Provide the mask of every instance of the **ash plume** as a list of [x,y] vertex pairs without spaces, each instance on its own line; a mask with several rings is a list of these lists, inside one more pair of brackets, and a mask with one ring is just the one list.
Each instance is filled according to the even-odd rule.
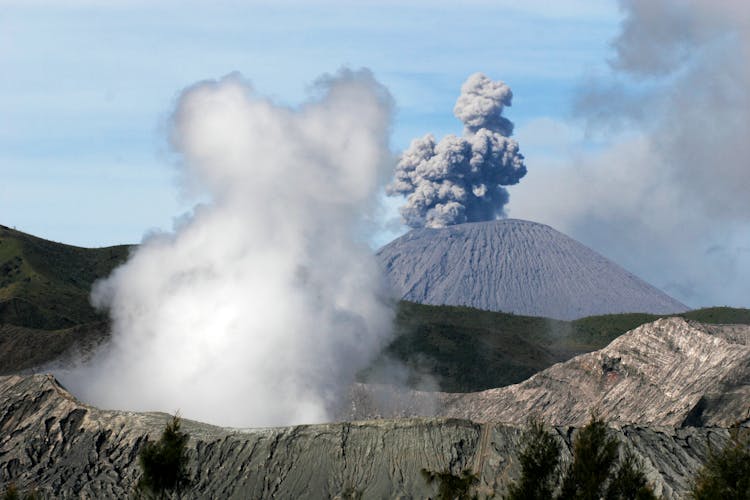
[[611,70],[584,85],[575,111],[606,146],[568,158],[566,167],[553,164],[545,175],[531,176],[515,194],[513,215],[542,221],[575,236],[691,306],[727,304],[746,307],[750,291],[750,261],[746,258],[750,240],[750,140],[750,2],[735,0],[619,0],[623,18],[620,31],[612,41]]
[[83,397],[99,406],[143,410],[181,411],[186,417],[232,426],[264,426],[327,421],[360,370],[368,365],[389,338],[393,313],[374,257],[360,234],[362,221],[370,214],[392,167],[388,141],[392,110],[391,97],[367,70],[343,70],[336,75],[323,77],[315,87],[317,96],[297,109],[282,107],[256,95],[248,83],[236,75],[197,84],[182,92],[173,115],[171,142],[177,154],[185,186],[211,201],[199,206],[169,234],[150,235],[125,264],[94,287],[93,302],[110,312],[113,330],[110,346],[90,364],[62,378]]
[[493,81],[479,72],[470,76],[462,86],[460,95],[454,108],[454,115],[464,123],[463,137],[448,135],[438,142],[432,134],[414,140],[402,154],[397,166],[394,181],[386,188],[390,196],[402,195],[406,197],[406,203],[400,210],[404,223],[413,228],[426,227],[438,228],[460,223],[493,220],[504,215],[504,207],[510,198],[504,186],[516,184],[526,173],[524,158],[519,152],[518,142],[510,138],[514,125],[502,115],[504,108],[511,105],[512,91],[503,81]]

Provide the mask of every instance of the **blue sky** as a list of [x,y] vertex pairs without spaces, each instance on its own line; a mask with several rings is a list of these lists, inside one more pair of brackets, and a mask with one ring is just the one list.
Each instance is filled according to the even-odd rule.
[[[451,113],[462,82],[477,70],[511,85],[514,105],[505,113],[516,125],[516,136],[530,173],[510,191],[509,216],[545,222],[588,245],[691,306],[721,304],[750,306],[750,222],[742,199],[717,211],[725,190],[747,183],[746,164],[735,160],[714,182],[700,172],[713,172],[714,164],[698,170],[682,169],[684,158],[664,158],[658,134],[669,130],[674,109],[693,109],[678,105],[690,81],[707,95],[728,80],[704,78],[712,45],[702,46],[722,17],[693,39],[689,27],[665,10],[643,24],[644,14],[621,8],[616,0],[446,1],[200,1],[0,0],[0,222],[39,236],[85,247],[138,242],[153,230],[170,230],[175,219],[193,208],[180,193],[167,141],[168,118],[179,92],[195,82],[239,71],[260,93],[291,107],[303,101],[311,84],[322,74],[334,72],[342,66],[369,68],[394,96],[397,107],[391,145],[397,153],[413,138],[431,132],[438,136],[462,131]],[[663,76],[639,72],[639,61],[619,60],[630,72],[617,71],[615,43],[627,30],[626,16],[631,15],[642,47],[627,39],[635,54],[670,56],[670,38],[701,48],[685,52]],[[710,124],[735,158],[746,157],[735,139],[721,136],[723,123],[747,119],[744,101],[703,115],[729,118]],[[384,243],[406,229],[396,224],[398,199],[389,201],[382,215],[383,230],[372,236],[374,244]],[[692,4],[714,9],[709,0],[694,0]],[[743,63],[729,62],[724,69],[741,70]],[[589,108],[575,107],[586,96]],[[694,69],[704,82],[689,78]],[[695,195],[705,186],[710,196]],[[750,38],[740,30],[740,41]]]
[[[336,71],[340,66],[369,67],[394,95],[398,107],[392,142],[395,152],[423,133],[460,133],[460,124],[451,113],[463,79],[477,70],[510,84],[516,96],[509,114],[522,138],[524,124],[544,116],[561,117],[569,112],[570,94],[582,78],[604,63],[619,17],[615,4],[597,1],[529,3],[520,9],[511,2],[469,2],[460,6],[450,2],[103,2],[92,1],[20,2],[0,1],[0,188],[0,222],[41,236],[85,247],[138,241],[151,228],[170,229],[172,218],[191,208],[180,200],[166,144],[166,123],[177,93],[194,82],[240,71],[262,93],[290,106],[302,101],[310,84],[322,73]],[[534,147],[546,147],[538,138],[523,150],[533,163]]]

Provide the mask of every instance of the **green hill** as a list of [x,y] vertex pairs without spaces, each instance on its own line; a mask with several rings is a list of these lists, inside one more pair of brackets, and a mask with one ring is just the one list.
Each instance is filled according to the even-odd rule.
[[109,274],[115,267],[127,258],[129,247],[125,245],[105,248],[89,249],[66,245],[38,238],[0,225],[0,324],[9,324],[30,328],[48,330],[62,329],[105,319],[90,306],[89,299],[90,289],[94,281]]
[[107,275],[128,257],[129,247],[124,245],[106,248],[89,249],[66,245],[42,239],[0,225],[0,375],[34,367],[54,359],[74,346],[92,345],[107,337],[108,331],[106,316],[94,310],[89,301],[91,286],[96,280]]
[[33,329],[9,324],[0,324],[0,376],[30,369],[64,357],[69,354],[75,355],[75,351],[71,352],[71,347],[78,347],[77,351],[86,352],[99,345],[104,340],[108,338],[108,322],[93,322],[64,329],[52,330]]
[[[433,306],[402,302],[398,305],[394,339],[386,350],[387,357],[401,361],[419,373],[426,373],[438,380],[441,390],[456,392],[470,392],[519,382],[557,362],[564,361],[578,354],[600,349],[624,332],[659,317],[646,314],[626,314],[589,317],[571,322],[485,311],[465,307]],[[95,345],[108,335],[106,317],[94,310],[89,303],[91,285],[99,278],[106,276],[128,257],[129,246],[88,249],[50,242],[0,225],[0,374],[29,369],[54,359],[74,345]],[[719,307],[692,311],[681,315],[689,319],[710,323],[750,323],[750,310]]]
[[[395,338],[387,350],[389,356],[405,363],[416,371],[436,377],[441,389],[450,392],[471,392],[518,383],[555,363],[567,360],[576,355],[600,349],[622,334],[643,324],[654,321],[662,316],[637,313],[595,316],[569,322],[545,318],[521,316],[462,307],[425,305],[401,301],[397,315]],[[750,324],[750,309],[715,307],[690,311],[679,316],[706,323],[729,324]]]

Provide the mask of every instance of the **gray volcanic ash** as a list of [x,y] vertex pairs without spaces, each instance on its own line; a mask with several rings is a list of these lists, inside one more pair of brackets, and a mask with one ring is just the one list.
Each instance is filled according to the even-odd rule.
[[456,225],[440,229],[419,229],[411,231],[382,248],[377,254],[397,294],[405,300],[436,305],[460,305],[524,315],[569,319],[610,313],[639,312],[665,314],[686,311],[687,307],[585,246],[546,225],[525,221],[508,219],[487,222]]

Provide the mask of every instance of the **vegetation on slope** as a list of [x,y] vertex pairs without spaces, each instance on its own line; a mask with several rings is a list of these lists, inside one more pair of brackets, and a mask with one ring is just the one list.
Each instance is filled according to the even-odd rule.
[[10,324],[0,324],[0,376],[32,369],[55,360],[64,360],[66,355],[73,354],[71,347],[76,346],[80,352],[90,352],[104,341],[108,336],[109,325],[106,321],[89,323],[64,329],[52,330],[31,329]]
[[113,269],[127,258],[129,247],[125,245],[105,248],[89,249],[65,245],[38,238],[0,225],[0,323],[45,330],[63,329],[86,323],[100,321],[105,318],[92,308],[89,301],[90,288],[94,281],[109,274]]
[[731,441],[720,451],[712,450],[708,460],[699,472],[692,489],[692,497],[697,500],[712,500],[716,499],[729,500],[745,500],[750,499],[750,429],[738,427],[731,430]]
[[396,318],[394,340],[387,349],[387,354],[393,358],[403,362],[418,372],[425,373],[437,378],[442,390],[452,392],[466,392],[511,384],[525,379],[534,373],[574,354],[557,352],[553,347],[555,336],[569,328],[569,324],[563,321],[483,311],[465,307],[423,305],[409,302],[400,302]]
[[[660,316],[638,313],[595,316],[569,322],[537,317],[520,316],[504,313],[485,311],[465,307],[425,305],[401,301],[397,314],[394,340],[387,349],[387,355],[406,364],[418,372],[429,374],[437,378],[441,389],[448,392],[471,392],[518,383],[555,363],[567,360],[579,354],[600,349],[622,334],[639,326],[657,320]],[[692,311],[679,315],[691,320],[721,324],[750,324],[750,310],[725,307],[717,307]]]
[[750,309],[725,307],[709,307],[690,311],[683,313],[663,316],[639,313],[616,314],[587,317],[572,322],[574,332],[571,341],[580,341],[583,345],[592,344],[601,344],[606,345],[620,335],[641,325],[654,321],[660,317],[677,316],[693,321],[712,324],[750,324]]
[[107,318],[92,307],[89,299],[92,283],[107,275],[128,257],[129,246],[88,249],[66,245],[38,238],[0,225],[0,375],[31,368],[57,358],[75,344],[80,346],[95,345],[107,336]]
[[606,423],[594,414],[588,424],[578,430],[574,440],[572,461],[565,467],[561,462],[561,446],[557,438],[538,421],[531,420],[521,439],[521,449],[519,456],[521,471],[520,479],[510,485],[506,500],[569,500],[605,498],[609,500],[653,500],[657,498],[647,480],[643,465],[630,448],[620,453],[620,441],[610,434]]
[[139,463],[141,467],[142,474],[137,485],[136,495],[148,498],[167,498],[168,494],[174,492],[178,493],[189,485],[187,445],[189,438],[188,434],[181,431],[181,420],[178,415],[174,415],[170,422],[168,422],[159,440],[155,442],[147,442],[139,453]]

